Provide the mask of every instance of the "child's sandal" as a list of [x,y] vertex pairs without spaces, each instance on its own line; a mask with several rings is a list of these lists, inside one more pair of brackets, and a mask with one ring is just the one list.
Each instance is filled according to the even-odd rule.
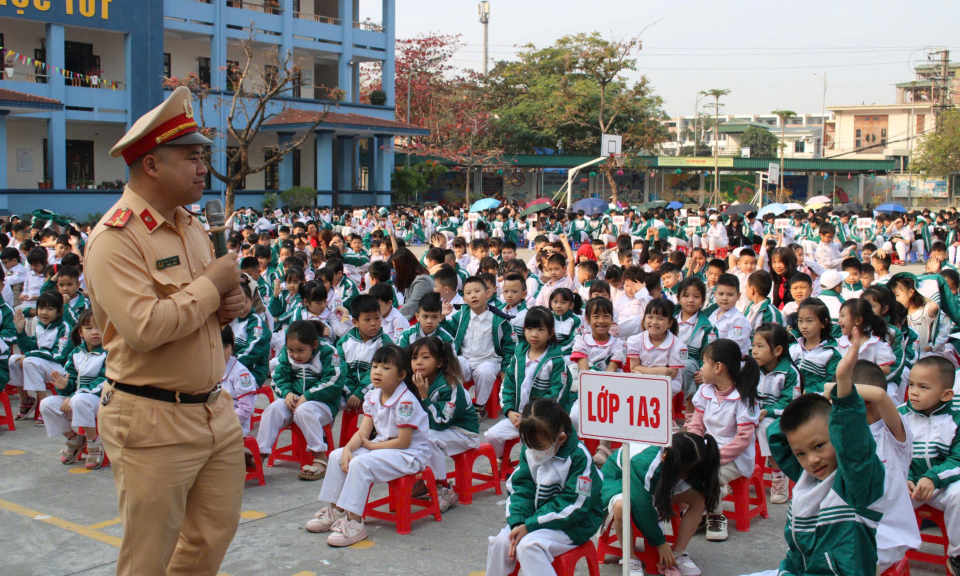
[[45,425],[42,413],[41,414],[39,410],[37,410],[35,414],[35,419],[34,426],[37,427],[44,427]]
[[66,465],[74,463],[80,456],[86,444],[86,436],[78,435],[67,441],[67,444],[65,448],[61,450],[60,455],[61,462]]
[[87,444],[87,454],[85,464],[86,469],[93,470],[99,469],[104,465],[105,457],[104,451],[102,445],[97,439]]
[[603,466],[608,458],[613,454],[610,448],[606,446],[601,445],[597,447],[597,452],[594,454],[593,459],[596,466]]
[[303,466],[298,476],[301,479],[311,481],[318,480],[324,478],[327,467],[327,463],[326,459],[315,458],[312,465]]
[[33,397],[29,397],[29,398],[26,402],[21,404],[18,414],[15,415],[14,419],[18,421],[26,419],[29,414],[33,409],[37,400]]

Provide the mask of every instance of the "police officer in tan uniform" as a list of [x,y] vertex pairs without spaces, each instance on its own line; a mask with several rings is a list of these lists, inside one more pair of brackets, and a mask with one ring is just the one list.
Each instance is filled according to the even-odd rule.
[[197,217],[182,207],[200,200],[204,186],[203,145],[211,142],[197,131],[189,89],[180,87],[164,103],[138,120],[110,154],[123,157],[130,168],[130,181],[119,200],[93,230],[87,243],[85,268],[88,291],[108,356],[98,426],[113,471],[124,533],[116,568],[117,575],[154,576],[166,575],[215,576],[239,524],[245,470],[241,429],[228,394],[218,390],[225,366],[219,329],[239,314],[243,299],[234,253],[215,260],[210,240]]

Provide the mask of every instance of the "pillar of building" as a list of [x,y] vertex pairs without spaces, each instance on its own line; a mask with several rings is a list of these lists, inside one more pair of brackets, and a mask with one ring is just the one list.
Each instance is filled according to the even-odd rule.
[[354,68],[359,68],[352,65],[354,54],[353,49],[354,45],[353,40],[355,14],[354,13],[354,0],[339,0],[339,13],[342,23],[341,27],[342,33],[341,53],[338,62],[338,88],[345,92],[343,102],[348,103],[356,103],[356,94],[353,89],[354,85]]
[[376,159],[376,162],[371,162],[370,168],[372,188],[378,195],[391,190],[391,177],[393,170],[393,144],[394,136],[390,134],[376,134],[374,138],[374,146],[372,152],[371,157]]
[[315,186],[318,193],[318,206],[332,206],[334,195],[333,183],[334,165],[333,136],[333,131],[327,130],[315,130],[316,170],[317,179]]
[[0,189],[5,189],[8,187],[7,166],[7,146],[6,123],[6,117],[9,112],[8,110],[0,111]]
[[[284,155],[278,167],[279,183],[279,190],[289,190],[293,185],[293,152],[292,149],[288,153]],[[295,132],[277,132],[278,141],[278,145],[281,149],[290,145],[295,135]]]
[[[47,124],[47,143],[48,170],[54,189],[66,189],[67,185],[66,158],[66,114],[64,110],[51,112]],[[64,26],[56,24],[46,24],[46,40],[45,45],[48,70],[47,82],[50,90],[50,98],[65,103],[65,85],[63,76],[49,70],[51,66],[57,69],[63,69],[65,65]]]
[[336,191],[343,192],[349,193],[353,191],[353,184],[354,158],[356,142],[353,135],[337,135],[338,156],[336,170]]
[[391,39],[395,38],[395,0],[383,0],[382,14],[383,18],[384,35],[387,40],[385,54],[382,67],[382,78],[391,80],[382,83],[386,96],[386,106],[391,107],[395,106],[395,83],[393,80],[395,76],[395,46]]

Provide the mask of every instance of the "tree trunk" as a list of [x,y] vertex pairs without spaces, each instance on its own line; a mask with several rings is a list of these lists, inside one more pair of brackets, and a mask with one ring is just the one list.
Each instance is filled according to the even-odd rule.
[[465,210],[469,210],[470,204],[469,198],[470,192],[471,176],[471,172],[472,166],[468,165],[466,173],[465,192]]
[[611,203],[616,204],[618,200],[618,186],[616,181],[614,177],[614,173],[612,169],[604,171],[607,177],[607,180],[610,185],[611,189]]
[[225,201],[224,212],[226,218],[234,212],[235,197],[235,193],[237,185],[235,181],[227,182],[227,186],[225,194]]

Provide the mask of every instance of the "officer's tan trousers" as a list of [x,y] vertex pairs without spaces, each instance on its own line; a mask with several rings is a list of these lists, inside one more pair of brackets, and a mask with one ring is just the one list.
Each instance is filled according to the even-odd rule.
[[[215,575],[236,532],[240,516],[245,470],[241,429],[228,394],[223,393],[211,404],[175,404],[153,400],[115,391],[107,405],[100,408],[98,421],[100,434],[113,471],[118,497],[119,513],[124,530],[116,571],[117,576]],[[110,384],[104,384],[104,394],[114,390]]]

